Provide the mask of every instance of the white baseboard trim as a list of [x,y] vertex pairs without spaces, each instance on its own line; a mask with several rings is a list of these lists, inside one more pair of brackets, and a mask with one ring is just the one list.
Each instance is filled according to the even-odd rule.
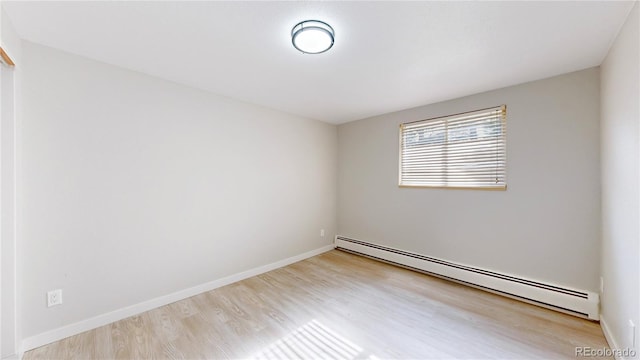
[[276,269],[298,262],[334,249],[336,244],[330,244],[317,249],[313,250],[266,265],[251,269],[219,279],[169,294],[116,310],[55,329],[33,336],[26,338],[22,341],[21,353],[25,352],[50,343],[87,331],[166,305],[193,296]]
[[[604,317],[600,313],[600,323],[603,333],[608,344],[610,349],[620,349]],[[617,356],[615,356],[617,354],[613,354],[616,360],[624,360],[624,358]]]

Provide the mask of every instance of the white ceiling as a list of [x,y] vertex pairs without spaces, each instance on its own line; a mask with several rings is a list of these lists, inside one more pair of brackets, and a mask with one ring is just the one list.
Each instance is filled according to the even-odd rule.
[[[632,6],[633,2],[548,2],[248,2],[3,2],[3,6],[20,36],[30,41],[206,90],[233,98],[332,123],[340,123],[489,90],[599,65]],[[290,41],[290,30],[300,20],[317,19],[330,23],[336,31],[335,46],[325,54],[305,55],[294,50]]]

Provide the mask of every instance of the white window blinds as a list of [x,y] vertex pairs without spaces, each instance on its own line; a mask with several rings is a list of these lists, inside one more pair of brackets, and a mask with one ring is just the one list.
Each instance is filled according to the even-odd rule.
[[472,188],[506,190],[506,105],[498,107],[402,124],[400,128],[400,161],[399,186],[421,187]]

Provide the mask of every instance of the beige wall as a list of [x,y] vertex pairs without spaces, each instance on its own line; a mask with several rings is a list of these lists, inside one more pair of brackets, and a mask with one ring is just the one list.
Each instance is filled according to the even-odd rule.
[[602,274],[604,281],[604,292],[602,296],[602,323],[608,330],[613,345],[622,348],[631,347],[632,335],[628,321],[632,320],[636,326],[636,349],[640,350],[640,340],[637,328],[640,324],[639,274],[640,204],[639,197],[640,133],[640,54],[639,21],[640,5],[636,3],[601,67],[601,127],[602,169]]
[[[335,233],[335,211],[337,139],[335,126],[251,105],[27,42],[23,44],[24,62],[24,105],[22,142],[23,154],[22,246],[23,320],[25,338],[88,318],[329,245]],[[46,291],[63,288],[63,306],[46,308]],[[326,237],[320,237],[320,228],[326,229]]]
[[[597,291],[599,269],[600,223],[599,132],[599,75],[597,67],[586,70],[444,102],[411,109],[341,125],[338,129],[339,154],[338,169],[338,232],[342,235],[470,265],[586,290]],[[508,158],[507,173],[508,191],[497,191],[398,188],[398,127],[399,123],[507,104],[507,146]]]

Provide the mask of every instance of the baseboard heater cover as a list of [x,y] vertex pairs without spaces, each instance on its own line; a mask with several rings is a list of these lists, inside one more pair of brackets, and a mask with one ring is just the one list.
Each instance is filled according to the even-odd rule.
[[566,313],[594,320],[599,320],[599,295],[595,292],[573,289],[514,276],[464,265],[440,259],[388,247],[341,236],[335,236],[336,248],[398,265],[470,285]]

